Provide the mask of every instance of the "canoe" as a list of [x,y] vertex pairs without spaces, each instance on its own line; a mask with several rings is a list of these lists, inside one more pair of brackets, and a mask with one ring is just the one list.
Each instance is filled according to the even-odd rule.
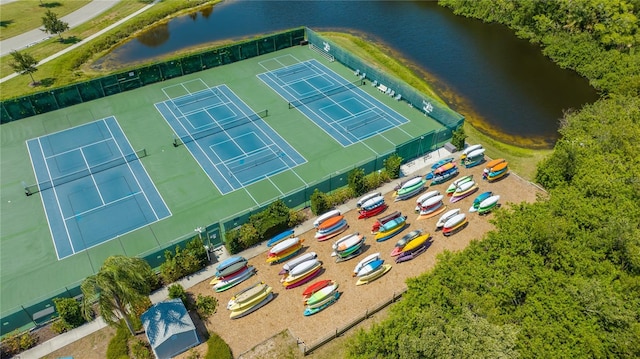
[[499,195],[495,195],[486,199],[480,203],[477,210],[479,214],[484,214],[489,212],[494,208],[495,208],[498,203],[500,196]]
[[396,192],[396,196],[395,201],[404,200],[409,198],[419,193],[424,189],[424,185],[426,184],[426,180],[421,177],[416,178],[417,181],[413,185],[401,188]]
[[[385,228],[378,231],[375,236],[375,241],[380,242],[385,241],[401,232],[407,225],[406,221],[406,217],[400,217],[388,223],[384,226],[390,225]],[[393,225],[390,224],[393,222]]]
[[304,274],[309,272],[312,268],[316,267],[320,262],[317,258],[313,258],[301,263],[288,272],[287,277],[284,278],[297,278]]
[[230,301],[231,306],[228,306],[227,310],[238,311],[245,308],[251,307],[259,303],[267,296],[272,292],[272,287],[265,284],[258,286],[254,287],[250,290],[241,294],[237,299],[233,300],[233,303]]
[[210,282],[211,285],[214,285],[219,282],[225,280],[229,280],[239,275],[243,274],[243,273],[247,266],[245,262],[245,266],[244,266],[237,270],[237,271],[225,276],[215,276]]
[[315,238],[319,241],[324,241],[332,238],[340,234],[346,230],[349,226],[346,220],[343,220],[333,231],[326,233],[317,233],[315,234]]
[[470,189],[471,188],[476,185],[475,181],[466,181],[468,182],[464,182],[458,186],[457,186],[456,190],[452,193],[452,196],[455,196],[461,193],[463,193]]
[[467,175],[452,182],[448,187],[446,191],[445,191],[447,195],[451,195],[457,188],[457,187],[466,182],[473,180],[473,175]]
[[333,297],[332,297],[320,306],[315,308],[305,308],[304,312],[304,316],[310,316],[315,314],[325,309],[334,303],[340,298],[341,294],[340,292],[335,292]]
[[456,167],[456,163],[454,162],[449,162],[440,167],[439,167],[433,171],[434,176],[436,176],[438,175],[449,171]]
[[359,199],[356,204],[357,206],[357,208],[363,207],[366,202],[373,198],[382,196],[382,194],[381,192],[377,192],[375,193],[371,193],[364,196]]
[[225,270],[228,267],[235,264],[235,263],[243,261],[245,262],[247,261],[244,257],[240,256],[232,256],[232,257],[225,259],[223,262],[219,263],[216,269],[217,272],[221,272]]
[[288,282],[284,283],[285,290],[286,289],[292,289],[305,284],[312,280],[322,273],[322,267],[320,267],[302,277],[296,281],[294,282]]
[[373,224],[372,229],[372,234],[373,234],[378,231],[381,226],[389,221],[399,217],[402,215],[400,211],[395,211],[383,217],[378,218],[377,221]]
[[369,255],[362,260],[356,265],[352,274],[352,276],[356,276],[359,271],[366,265],[369,263],[378,259],[380,259],[380,252]]
[[385,274],[391,270],[392,266],[389,264],[384,264],[376,271],[372,273],[367,276],[360,277],[356,283],[357,286],[367,284],[381,277]]
[[[247,299],[245,294],[246,293],[253,291],[257,288],[261,287],[261,286],[265,285],[264,281],[260,281],[238,292],[233,296],[232,296],[227,305],[227,309],[228,309],[233,305],[235,304],[237,298],[241,298],[245,300]],[[240,297],[244,295],[245,295],[245,297]]]
[[403,249],[403,252],[409,252],[421,246],[431,237],[429,233],[427,233],[419,236],[413,239],[406,244]]
[[222,292],[227,290],[241,283],[245,280],[251,277],[255,272],[255,268],[252,266],[248,266],[242,274],[233,278],[228,280],[224,280],[217,283],[213,286],[214,292]]
[[489,171],[495,166],[501,163],[506,161],[505,159],[501,158],[500,159],[496,159],[488,162],[485,166],[485,170],[488,172]]
[[302,294],[305,299],[309,297],[315,293],[319,290],[333,283],[333,280],[327,279],[323,280],[321,280],[314,283],[309,286],[304,290]]
[[332,226],[325,229],[319,230],[319,228],[316,232],[316,237],[319,237],[323,235],[328,233],[332,233],[336,230],[342,227],[346,223],[346,219],[343,218],[343,219],[336,223]]
[[480,149],[476,149],[468,153],[465,159],[465,162],[471,161],[475,161],[478,158],[484,158],[485,149],[483,148],[478,148]]
[[439,175],[434,176],[432,179],[431,185],[435,185],[443,183],[457,176],[458,172],[458,168],[457,167]]
[[454,193],[450,199],[450,203],[454,203],[463,199],[471,195],[476,192],[479,188],[475,183],[474,181],[472,186],[465,191],[463,192],[454,192]]
[[440,193],[438,190],[433,190],[424,194],[417,198],[416,203],[417,207],[418,206],[422,205],[423,202],[430,198],[441,194]]
[[305,271],[301,271],[297,272],[295,276],[291,274],[287,275],[285,278],[281,279],[281,283],[285,286],[295,283],[300,280],[322,267],[322,263],[316,260],[309,266],[304,267]]
[[359,212],[358,219],[364,219],[372,217],[379,214],[388,208],[387,204],[383,202],[382,202],[377,205],[377,206],[367,209],[362,208]]
[[449,211],[448,211],[442,215],[436,224],[436,230],[442,228],[447,220],[459,214],[460,213],[460,209],[453,209]]
[[267,247],[271,247],[280,242],[294,235],[294,231],[295,230],[292,229],[285,231],[271,238],[267,243]]
[[443,228],[443,235],[447,236],[451,235],[455,233],[459,230],[465,227],[468,221],[464,213],[462,213],[450,219],[449,219]]
[[475,198],[473,203],[469,210],[472,213],[477,211],[479,207],[481,202],[492,196],[492,191],[488,191],[482,193]]
[[422,229],[416,229],[404,235],[401,239],[396,242],[395,247],[398,248],[402,248],[408,243],[422,234]]
[[286,251],[295,246],[301,244],[304,240],[298,237],[293,237],[282,241],[271,248],[268,252],[268,256],[275,256]]
[[498,173],[490,173],[490,175],[486,178],[488,182],[493,182],[499,179],[505,177],[508,172],[508,168],[509,167],[505,168]]
[[341,215],[341,214],[340,210],[336,209],[327,212],[319,216],[313,223],[314,227],[318,227],[321,223],[330,218],[333,217]]
[[446,164],[454,161],[454,159],[455,158],[452,157],[448,158],[442,159],[438,161],[431,165],[431,170],[433,171],[442,166]]
[[359,232],[358,232],[345,236],[341,238],[332,245],[333,250],[344,250],[360,242],[363,237]]
[[338,290],[339,284],[334,282],[317,291],[309,297],[306,301],[306,305],[312,308],[318,306],[322,302],[328,297],[332,297],[334,293]]
[[403,189],[408,189],[413,187],[417,185],[422,182],[422,178],[421,176],[417,176],[409,180],[402,184],[400,188],[397,190],[399,191]]
[[403,252],[398,256],[397,255],[396,261],[395,259],[396,264],[408,261],[414,259],[418,256],[426,251],[428,247],[426,240],[422,245],[418,247],[411,251]]
[[444,212],[447,208],[447,207],[442,201],[435,206],[431,208],[428,210],[419,212],[419,214],[416,220],[422,220],[432,218]]
[[426,200],[422,202],[421,206],[418,208],[418,212],[422,212],[427,211],[432,208],[433,208],[440,203],[441,203],[444,198],[444,196],[440,194],[437,195],[432,197],[431,197]]
[[330,218],[320,223],[320,224],[317,228],[318,231],[325,231],[329,230],[345,218],[344,217],[343,215],[339,215]]
[[294,256],[297,252],[303,248],[302,244],[301,243],[290,248],[287,250],[279,253],[279,254],[267,257],[266,262],[271,264],[275,264],[280,263]]
[[365,241],[365,237],[363,236],[359,236],[360,240],[352,245],[343,249],[339,250],[335,250],[331,255],[332,256],[346,257],[349,256],[360,248],[361,248]]
[[371,198],[365,202],[360,206],[361,210],[366,210],[371,209],[377,207],[380,203],[384,203],[384,197],[382,196],[378,196]]
[[229,276],[235,273],[243,268],[247,266],[248,261],[246,259],[242,258],[242,260],[233,262],[234,263],[225,267],[224,268],[224,269],[216,271],[215,276],[218,277],[222,277]]
[[282,269],[279,273],[279,275],[284,275],[290,272],[293,268],[302,263],[308,261],[308,260],[317,258],[317,254],[314,252],[309,252],[297,258],[293,259],[289,261],[284,264]]
[[474,145],[472,145],[465,148],[462,152],[461,157],[467,158],[470,157],[470,154],[478,150],[483,149],[482,145],[478,144]]
[[356,277],[363,277],[368,275],[376,271],[380,267],[384,264],[384,260],[382,259],[377,259],[368,263],[364,266],[356,273]]
[[496,166],[489,167],[489,173],[494,172],[498,172],[504,169],[508,166],[508,162],[506,161],[504,161],[500,163],[495,165]]
[[262,307],[271,301],[274,297],[273,293],[271,291],[262,301],[251,307],[250,307],[236,311],[232,311],[230,314],[230,319],[237,319],[247,315],[253,312]]

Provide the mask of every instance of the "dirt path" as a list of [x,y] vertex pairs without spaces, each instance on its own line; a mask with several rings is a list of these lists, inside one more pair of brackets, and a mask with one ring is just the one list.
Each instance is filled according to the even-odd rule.
[[[258,344],[287,329],[298,339],[309,345],[325,337],[377,305],[406,288],[405,279],[419,275],[435,265],[437,255],[446,250],[457,251],[465,248],[471,240],[482,238],[493,226],[490,222],[493,215],[480,216],[474,213],[469,214],[468,210],[477,194],[490,190],[500,195],[502,206],[506,208],[510,203],[533,202],[540,190],[521,178],[511,175],[498,182],[490,183],[481,180],[482,166],[470,170],[462,169],[457,178],[472,173],[477,180],[480,188],[476,194],[452,204],[445,198],[447,209],[459,208],[469,217],[469,225],[460,232],[448,237],[434,231],[438,217],[418,221],[414,212],[416,198],[395,203],[391,193],[385,195],[386,202],[390,205],[385,214],[397,210],[408,216],[409,227],[399,235],[384,242],[376,242],[370,232],[375,219],[358,220],[355,209],[344,214],[351,228],[336,239],[353,232],[366,233],[365,251],[357,257],[347,261],[338,263],[330,256],[332,240],[317,243],[312,232],[307,232],[300,236],[305,239],[304,252],[316,252],[323,263],[324,271],[318,279],[331,279],[339,283],[342,296],[337,302],[325,310],[311,317],[304,317],[301,294],[306,286],[285,290],[279,282],[281,264],[271,266],[265,262],[266,253],[249,260],[250,264],[257,268],[257,274],[246,282],[237,287],[222,293],[214,293],[207,280],[188,290],[195,294],[213,295],[219,300],[220,306],[207,325],[208,329],[217,333],[229,344],[235,357],[249,350]],[[264,281],[274,288],[275,299],[264,307],[245,317],[235,320],[229,319],[229,313],[225,307],[232,294],[258,281]],[[432,234],[433,242],[427,251],[412,261],[396,264],[389,254],[400,236],[414,229],[421,229]],[[384,260],[394,266],[389,273],[368,285],[355,287],[355,280],[351,275],[355,264],[367,255],[380,251]],[[428,188],[445,191],[450,182]]]

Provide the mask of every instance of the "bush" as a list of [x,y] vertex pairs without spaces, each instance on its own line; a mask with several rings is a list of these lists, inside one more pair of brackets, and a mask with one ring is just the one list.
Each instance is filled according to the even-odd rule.
[[227,343],[215,333],[211,333],[210,337],[207,341],[208,350],[205,359],[231,359],[233,358],[231,350]]
[[215,313],[218,303],[217,299],[211,296],[205,296],[198,294],[196,301],[196,310],[201,319],[205,320]]
[[453,131],[451,140],[451,144],[455,146],[457,150],[461,150],[464,149],[465,145],[465,141],[467,137],[464,130],[463,126],[459,126],[456,130]]
[[311,210],[314,215],[319,215],[323,213],[328,211],[331,207],[326,194],[322,192],[316,188],[310,198],[311,202]]
[[76,299],[72,298],[54,298],[53,301],[55,305],[57,313],[62,321],[65,322],[67,329],[72,329],[77,327],[85,323],[85,318],[83,317],[80,305]]
[[354,196],[359,196],[365,193],[367,190],[364,179],[365,173],[363,168],[356,168],[348,173],[348,186],[352,191]]
[[73,328],[65,321],[59,317],[59,319],[53,322],[51,326],[51,330],[57,334],[61,334]]
[[107,348],[106,359],[116,359],[127,358],[129,357],[128,344],[128,340],[131,336],[130,332],[125,325],[121,324],[117,328],[116,334],[110,341]]
[[384,160],[384,166],[387,173],[390,177],[390,179],[395,179],[400,177],[400,169],[403,159],[403,158],[396,154],[391,155],[391,156]]
[[289,215],[288,228],[292,228],[304,222],[307,218],[307,217],[303,211],[290,210]]
[[130,347],[130,351],[132,355],[132,358],[137,359],[152,359],[153,357],[150,347],[148,343],[142,340],[135,338],[131,343]]
[[7,354],[8,356],[12,356],[33,347],[38,343],[38,339],[33,333],[29,332],[22,332],[22,333],[16,330],[7,335],[3,340],[2,343],[3,354]]
[[344,187],[336,190],[332,193],[327,195],[326,194],[330,209],[331,208],[341,204],[345,203],[349,200],[354,197],[354,193],[352,189],[348,187]]
[[196,272],[205,267],[207,263],[206,251],[202,240],[199,235],[188,242],[184,250],[178,245],[175,249],[175,254],[168,250],[165,251],[165,262],[163,262],[160,268],[160,274],[165,284],[171,283],[183,277]]
[[173,284],[168,287],[168,295],[170,299],[174,299],[178,298],[182,300],[183,304],[187,305],[187,295],[186,291],[182,285],[178,284]]

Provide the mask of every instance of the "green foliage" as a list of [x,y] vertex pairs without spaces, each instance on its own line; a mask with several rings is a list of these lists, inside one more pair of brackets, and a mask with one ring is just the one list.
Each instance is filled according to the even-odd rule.
[[351,190],[351,191],[355,196],[359,196],[363,194],[367,191],[364,178],[365,177],[365,173],[363,168],[356,168],[348,173],[348,186]]
[[31,78],[33,83],[35,83],[35,79],[34,79],[32,74],[38,71],[37,65],[39,61],[29,54],[25,52],[23,53],[14,50],[10,53],[12,60],[10,63],[11,68],[16,72],[22,74],[29,74]]
[[47,10],[44,17],[42,17],[42,24],[45,32],[51,34],[55,34],[59,35],[61,42],[62,40],[61,33],[69,29],[69,24],[59,19],[56,14],[51,11],[52,10]]
[[304,222],[307,218],[304,212],[302,211],[295,210],[291,210],[289,214],[289,220],[287,224],[288,228],[292,228]]
[[51,325],[51,330],[57,334],[61,334],[68,331],[72,329],[71,325],[59,318],[60,319],[55,320]]
[[208,349],[206,354],[205,359],[232,359],[233,357],[231,350],[227,343],[215,333],[211,333],[211,334],[207,342]]
[[215,313],[217,308],[218,302],[216,298],[211,296],[205,296],[198,294],[196,301],[196,309],[198,314],[203,320],[207,320],[209,317]]
[[137,359],[151,359],[154,357],[148,342],[135,338],[130,342],[130,353],[132,354],[132,358]]
[[327,199],[330,208],[332,208],[345,203],[350,199],[354,198],[354,194],[353,190],[349,187],[343,187],[334,191],[330,194],[327,194]]
[[390,179],[396,179],[400,177],[400,168],[402,164],[403,158],[398,155],[395,153],[386,159],[385,159],[383,164],[386,172],[389,175]]
[[68,325],[68,329],[75,328],[85,323],[85,319],[82,314],[81,306],[77,300],[73,298],[54,298],[53,301],[56,307],[56,311],[63,322]]
[[24,332],[20,332],[16,330],[5,336],[2,340],[2,353],[10,357],[35,346],[38,342],[37,336],[33,333],[28,331]]
[[168,287],[168,296],[170,299],[174,299],[178,298],[182,300],[183,304],[187,305],[187,299],[188,299],[186,291],[182,285],[175,283],[177,284],[173,284]]
[[319,215],[323,213],[328,211],[331,207],[326,194],[322,192],[316,188],[310,198],[311,204],[311,212],[315,215]]
[[120,318],[124,318],[127,327],[133,336],[134,328],[131,319],[134,309],[142,303],[148,302],[148,296],[151,290],[150,283],[154,281],[155,275],[147,262],[142,259],[120,255],[115,255],[107,258],[98,272],[94,275],[87,277],[81,285],[83,296],[82,308],[85,318],[90,318],[92,304],[97,301],[99,313],[108,325],[117,326]]
[[189,275],[198,271],[205,267],[207,262],[206,251],[204,247],[204,244],[200,236],[196,236],[192,240],[188,242],[184,251],[179,245],[175,247],[175,254],[168,250],[165,251],[165,260],[160,267],[160,274],[164,283],[171,283],[185,276]]
[[107,359],[114,359],[129,358],[129,354],[128,341],[132,336],[124,325],[119,325],[117,328],[116,333],[111,339],[108,344],[106,356]]
[[456,147],[456,149],[460,150],[464,149],[465,145],[465,141],[467,137],[465,133],[464,128],[463,126],[459,126],[456,130],[453,131],[451,140],[451,144]]

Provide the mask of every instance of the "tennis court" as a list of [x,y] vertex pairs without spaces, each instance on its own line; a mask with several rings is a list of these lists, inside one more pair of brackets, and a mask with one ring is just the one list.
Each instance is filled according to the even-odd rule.
[[27,145],[58,259],[62,259],[167,217],[171,214],[120,127],[114,116],[98,121],[28,140]]
[[[174,141],[174,146],[185,145],[190,152],[210,178],[221,194],[225,194],[292,168],[307,161],[269,126],[262,118],[268,116],[268,110],[255,112],[225,85],[208,88],[200,79],[162,89],[169,99],[154,105],[174,131],[177,137]],[[190,92],[195,86],[196,90],[201,87],[206,88],[195,92]],[[188,92],[177,97],[172,97],[182,92]]]
[[[406,118],[359,88],[366,82],[362,79],[351,83],[318,61],[314,59],[286,66],[257,75],[261,80],[288,102],[290,109],[296,108],[342,145],[346,147],[409,122]],[[279,59],[273,59],[260,65],[269,69]]]

